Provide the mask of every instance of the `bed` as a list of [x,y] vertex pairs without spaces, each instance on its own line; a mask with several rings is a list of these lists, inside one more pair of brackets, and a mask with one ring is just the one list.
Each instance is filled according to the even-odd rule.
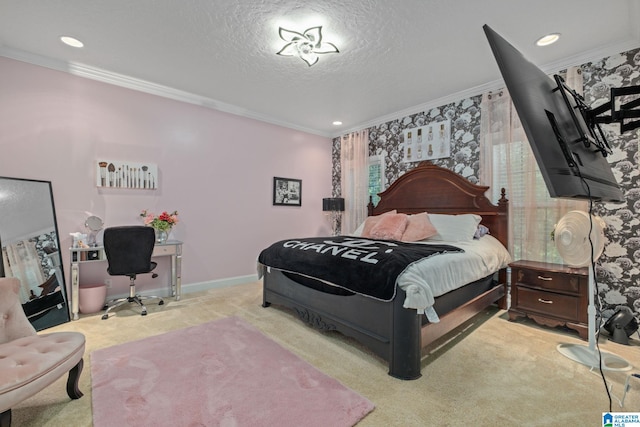
[[[273,267],[263,258],[264,250],[259,256],[259,272],[263,279],[263,308],[273,304],[291,309],[301,320],[318,329],[336,331],[355,339],[388,362],[389,375],[404,380],[418,379],[421,375],[421,359],[424,352],[445,335],[491,305],[496,304],[505,309],[506,282],[506,264],[502,263],[496,271],[434,298],[430,309],[437,314],[437,321],[429,321],[426,316],[414,308],[404,308],[411,295],[410,290],[396,285],[391,299],[376,298],[319,280],[312,275],[294,273],[280,265]],[[489,230],[490,237],[506,247],[508,240],[508,201],[503,188],[499,199],[495,205],[484,196],[489,187],[475,185],[455,172],[423,161],[418,166],[401,176],[381,194],[379,203],[375,206],[370,202],[368,208],[369,217],[392,212],[414,215],[426,212],[430,214],[472,214],[481,216],[481,224]]]

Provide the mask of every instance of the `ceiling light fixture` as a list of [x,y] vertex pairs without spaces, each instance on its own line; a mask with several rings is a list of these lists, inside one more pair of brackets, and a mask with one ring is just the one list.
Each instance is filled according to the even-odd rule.
[[81,41],[73,37],[69,36],[61,36],[60,39],[62,42],[72,47],[79,48],[83,47],[85,45]]
[[341,121],[335,120],[337,121],[333,121],[332,124],[336,126],[342,125],[344,123]]
[[302,34],[298,32],[285,29],[281,27],[279,29],[279,37],[288,43],[276,54],[283,56],[297,56],[306,62],[308,66],[314,65],[319,59],[318,54],[339,53],[338,47],[331,43],[322,41],[322,27],[318,26],[307,29]]
[[546,46],[555,43],[560,37],[560,33],[551,33],[553,34],[548,34],[540,38],[536,41],[536,45],[539,46]]

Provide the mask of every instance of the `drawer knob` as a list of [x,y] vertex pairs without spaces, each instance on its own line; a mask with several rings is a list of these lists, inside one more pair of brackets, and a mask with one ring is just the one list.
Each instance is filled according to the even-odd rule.
[[549,300],[541,299],[543,298],[538,298],[538,302],[540,302],[544,304],[553,304],[553,301]]
[[538,275],[537,278],[540,280],[547,281],[551,281],[554,279],[550,277],[546,277]]

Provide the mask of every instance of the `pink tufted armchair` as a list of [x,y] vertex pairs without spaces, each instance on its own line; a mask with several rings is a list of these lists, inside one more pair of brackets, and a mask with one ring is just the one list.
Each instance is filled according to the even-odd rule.
[[71,399],[78,399],[83,395],[77,386],[82,369],[85,344],[85,338],[83,334],[75,332],[57,332],[45,334],[37,334],[24,313],[18,294],[20,283],[16,278],[0,278],[0,427],[8,427],[11,423],[11,408],[17,404],[35,394],[54,382],[68,371],[67,393]]

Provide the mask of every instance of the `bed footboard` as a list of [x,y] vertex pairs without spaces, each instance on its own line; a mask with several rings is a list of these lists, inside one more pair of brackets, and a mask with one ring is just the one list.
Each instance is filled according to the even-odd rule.
[[415,310],[405,309],[403,305],[405,293],[399,287],[393,301],[385,302],[355,294],[349,296],[329,294],[301,285],[277,270],[273,269],[265,273],[263,280],[263,307],[268,307],[273,304],[289,308],[304,322],[317,329],[327,331],[335,330],[348,337],[352,337],[388,363],[388,374],[401,380],[413,380],[421,377],[421,360],[423,351],[432,348],[438,340],[489,306],[499,301],[505,294],[505,283],[497,284],[443,316],[438,323],[422,325],[422,315],[418,315]]
[[344,296],[328,294],[300,285],[276,270],[272,269],[263,277],[263,308],[275,304],[289,308],[303,321],[313,327],[322,330],[335,330],[358,341],[389,364],[389,375],[404,380],[418,379],[421,375],[420,363],[421,355],[421,317],[413,310],[403,309],[404,293],[400,288],[393,302],[385,302],[358,295]]

